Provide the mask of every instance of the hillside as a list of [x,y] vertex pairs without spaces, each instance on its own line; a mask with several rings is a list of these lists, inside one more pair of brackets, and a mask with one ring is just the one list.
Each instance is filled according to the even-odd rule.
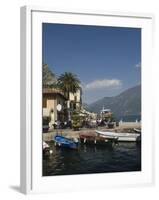
[[43,86],[49,86],[54,84],[57,80],[55,76],[55,74],[53,74],[53,73],[49,68],[47,64],[43,64],[43,76],[42,74],[43,80]]
[[99,113],[100,111],[103,107],[111,109],[114,114],[118,117],[121,116],[140,115],[141,115],[141,85],[139,85],[125,91],[118,95],[113,97],[105,97],[91,104],[89,104],[89,110],[91,110],[93,112]]

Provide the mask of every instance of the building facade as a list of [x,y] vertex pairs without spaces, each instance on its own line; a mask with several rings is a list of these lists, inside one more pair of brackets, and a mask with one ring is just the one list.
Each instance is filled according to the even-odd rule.
[[[56,123],[54,122],[57,121],[65,121],[67,117],[67,107],[66,102],[67,98],[65,96],[60,90],[52,88],[44,88],[43,91],[43,117],[49,117],[51,121],[52,124]],[[59,105],[61,105],[61,110],[58,110],[57,107]]]
[[76,93],[74,93],[70,92],[69,94],[70,108],[73,110],[81,110],[82,100],[81,95],[82,97],[82,92],[79,88],[79,91],[78,89]]
[[[53,88],[43,88],[43,118],[49,118],[50,122],[50,126],[51,126],[57,121],[63,122],[71,120],[71,117],[74,110],[78,110],[78,112],[81,108],[82,101],[81,100],[81,90],[79,90],[75,93],[69,93],[69,97],[66,96],[61,90]],[[60,105],[61,110],[58,110],[58,105]]]

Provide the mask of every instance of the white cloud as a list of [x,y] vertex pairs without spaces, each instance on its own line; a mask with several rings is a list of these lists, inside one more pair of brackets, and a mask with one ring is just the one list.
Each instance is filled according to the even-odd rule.
[[141,68],[141,62],[140,62],[136,64],[135,67],[137,68]]
[[86,90],[90,90],[103,89],[116,88],[122,85],[122,84],[121,80],[115,79],[105,79],[101,80],[95,80],[85,85],[84,88]]

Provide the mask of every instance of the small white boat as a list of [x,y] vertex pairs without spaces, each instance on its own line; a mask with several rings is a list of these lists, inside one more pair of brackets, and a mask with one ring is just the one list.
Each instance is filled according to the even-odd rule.
[[137,133],[141,133],[141,129],[134,128],[134,131]]
[[96,133],[100,135],[100,136],[107,137],[116,137],[117,139],[117,141],[126,142],[136,142],[141,140],[141,134],[139,133],[124,133],[108,132],[100,131],[96,130]]
[[44,140],[43,142],[43,150],[47,148],[49,148],[49,146]]
[[49,145],[44,141],[43,142],[43,154],[44,156],[48,156],[48,155],[52,154],[52,150],[51,150]]

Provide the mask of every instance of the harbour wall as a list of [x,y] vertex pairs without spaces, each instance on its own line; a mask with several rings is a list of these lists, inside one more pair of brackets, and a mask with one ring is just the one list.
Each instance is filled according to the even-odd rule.
[[78,131],[75,131],[71,129],[67,129],[53,130],[47,133],[43,133],[43,141],[49,141],[53,140],[54,136],[58,134],[59,135],[60,135],[70,138],[79,138],[79,134],[82,133],[95,133],[95,130],[108,131],[122,132],[133,131],[134,128],[139,129],[141,129],[141,122],[121,122],[120,121],[119,126],[118,126],[112,129],[109,128],[109,129],[105,127],[91,128],[87,129],[89,128],[83,128]]

